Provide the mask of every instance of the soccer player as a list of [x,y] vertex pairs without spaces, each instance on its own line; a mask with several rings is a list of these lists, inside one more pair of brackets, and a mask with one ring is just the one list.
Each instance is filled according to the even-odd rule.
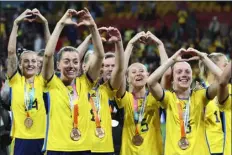
[[[9,84],[11,88],[11,106],[13,121],[12,126],[11,135],[14,139],[14,147],[12,151],[14,155],[21,155],[42,154],[41,151],[45,135],[45,111],[43,98],[44,82],[42,76],[37,76],[37,54],[33,51],[27,50],[22,53],[19,58],[19,64],[16,55],[16,40],[18,28],[18,24],[24,20],[31,22],[34,20],[28,18],[35,15],[37,19],[38,18],[44,18],[43,22],[46,22],[46,19],[36,10],[30,10],[28,9],[15,19],[9,41],[8,46],[8,54],[7,75],[9,79]],[[18,64],[21,71],[21,73],[17,70]]]
[[[110,137],[104,138],[106,140],[102,140],[94,137],[92,152],[112,152],[112,146],[114,146],[114,154],[119,155],[121,144],[122,125],[123,119],[123,110],[119,109],[115,101],[115,93],[121,83],[122,79],[122,72],[123,62],[122,58],[123,48],[121,41],[121,36],[119,31],[115,28],[111,27],[107,28],[106,27],[102,27],[98,29],[100,34],[105,31],[108,36],[107,39],[102,37],[102,41],[115,44],[115,54],[111,52],[104,53],[105,54],[101,70],[100,77],[96,86],[91,92],[92,94],[96,94],[96,90],[99,91],[100,100],[100,104],[104,106],[102,114],[100,108],[100,114],[103,119],[108,121],[103,121],[105,127],[108,131],[107,132]],[[83,63],[83,70],[85,73],[88,69],[90,62],[91,64],[91,59],[92,53],[88,52],[90,53],[86,53]],[[90,34],[82,44],[82,49],[86,49],[87,46],[83,46],[86,40],[90,40],[91,36]],[[95,122],[92,127],[95,130],[96,127]],[[106,147],[98,147],[100,144]],[[112,141],[112,133],[113,135],[113,144]],[[107,113],[111,112],[111,116]],[[108,115],[102,115],[106,113]],[[117,81],[116,85],[114,83]],[[100,96],[104,96],[103,98]],[[92,119],[93,122],[95,121]],[[117,62],[114,61],[117,60]]]
[[[106,28],[107,34],[110,36],[107,39],[108,42],[115,44],[115,54],[110,52],[105,54],[105,57],[103,61],[102,76],[95,87],[90,91],[89,95],[90,99],[90,103],[92,107],[91,111],[92,115],[91,123],[92,127],[92,148],[91,150],[92,154],[113,154],[114,150],[112,132],[112,124],[114,128],[119,125],[117,121],[111,119],[111,112],[116,113],[116,108],[114,104],[114,97],[116,96],[116,92],[119,88],[122,82],[124,74],[123,70],[124,64],[124,52],[121,35],[118,29],[112,27],[108,27],[110,28]],[[121,136],[120,134],[116,136]],[[90,60],[92,60],[92,56],[91,58]],[[119,137],[116,138],[119,139]]]
[[[90,139],[93,132],[91,126],[91,105],[89,102],[88,93],[94,85],[94,81],[98,78],[104,55],[104,51],[100,36],[95,23],[89,11],[86,8],[78,12],[69,8],[57,24],[51,36],[45,49],[44,64],[42,71],[42,75],[47,82],[46,86],[48,91],[46,100],[47,120],[47,126],[46,137],[43,150],[47,150],[47,155],[66,155],[73,154],[81,155],[90,152],[92,145],[92,140]],[[64,47],[59,51],[57,61],[57,66],[60,71],[60,77],[57,77],[54,73],[54,63],[53,61],[56,44],[60,34],[65,25],[74,25],[78,27],[83,25],[87,26],[91,34],[94,47],[94,51],[88,71],[84,74],[76,78],[78,72],[80,67],[80,61],[77,49],[70,46]],[[78,16],[78,23],[72,21],[72,16]]]
[[[223,149],[223,141],[224,137],[222,127],[222,122],[221,120],[219,108],[216,101],[216,97],[215,99],[209,102],[206,107],[205,112],[205,117],[206,131],[207,139],[209,144],[211,155],[215,155],[214,154],[218,155],[222,155]],[[228,61],[225,55],[221,53],[213,53],[207,56],[213,62],[223,71],[226,66],[228,63]],[[206,66],[201,62],[200,63],[200,67],[202,71],[202,73],[204,73],[203,77],[205,78],[205,84],[206,86],[210,85],[214,83],[217,83],[218,77],[216,76],[208,70]]]
[[[200,59],[215,75],[220,76],[221,72],[219,68],[202,53],[194,49],[190,48],[186,50],[182,48],[178,51],[162,65],[152,73],[148,80],[148,84],[152,94],[158,100],[162,107],[166,109],[167,117],[166,126],[165,155],[176,154],[183,155],[190,154],[195,155],[199,154],[210,155],[209,150],[207,145],[205,136],[204,113],[204,107],[206,106],[210,99],[212,99],[216,96],[217,90],[217,84],[212,84],[206,89],[201,89],[196,91],[189,89],[192,81],[192,70],[190,66],[186,61]],[[172,66],[173,64],[173,91],[165,91],[158,82],[158,81],[162,76],[167,69]],[[186,59],[181,58],[185,55],[192,55],[192,57],[186,60]]]
[[231,117],[231,99],[232,95],[231,90],[231,84],[229,84],[229,82],[231,79],[231,68],[232,70],[231,64],[232,66],[231,61],[225,68],[220,78],[219,79],[219,83],[218,94],[217,94],[219,106],[220,110],[224,112],[224,116],[225,126],[225,140],[224,144],[225,144],[223,152],[224,155],[231,155]]
[[[122,145],[120,154],[123,155],[161,155],[163,150],[162,147],[162,141],[160,125],[159,108],[157,102],[148,90],[147,91],[146,85],[148,77],[148,73],[147,69],[143,64],[139,63],[132,63],[127,70],[127,76],[126,78],[130,88],[131,88],[131,91],[126,91],[126,85],[125,80],[120,88],[117,93],[117,101],[119,108],[124,108],[124,122],[122,138]],[[156,43],[157,46],[160,53],[161,63],[168,59],[163,43],[155,36],[149,31],[147,33],[141,32],[135,35],[129,42],[126,48],[125,53],[125,68],[127,68],[132,50],[135,45],[135,43],[141,41],[146,43],[150,40]]]

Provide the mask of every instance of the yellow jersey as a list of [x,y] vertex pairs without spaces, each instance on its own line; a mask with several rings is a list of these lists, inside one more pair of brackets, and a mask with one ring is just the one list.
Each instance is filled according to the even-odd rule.
[[48,114],[47,115],[47,124],[46,137],[43,148],[43,151],[47,150],[54,151],[80,151],[91,150],[91,141],[89,136],[91,132],[90,128],[91,116],[91,112],[90,114],[91,107],[88,101],[88,93],[92,88],[94,84],[90,81],[86,75],[83,75],[75,79],[76,91],[78,94],[78,99],[75,101],[78,105],[78,128],[81,134],[81,138],[77,141],[73,141],[70,136],[70,134],[73,128],[73,121],[74,123],[73,114],[73,110],[71,110],[70,105],[68,91],[69,93],[68,86],[64,85],[62,81],[54,74],[50,81],[47,84],[47,95],[46,99],[47,109]]
[[205,120],[206,130],[207,140],[209,144],[211,154],[212,153],[222,153],[223,151],[223,146],[224,134],[222,128],[222,123],[220,115],[219,107],[217,105],[214,98],[214,100],[210,101],[207,105],[205,111]]
[[232,95],[231,91],[232,87],[231,89],[231,84],[228,84],[229,93],[229,97],[226,100],[223,105],[219,105],[220,110],[223,111],[223,117],[225,124],[224,129],[226,130],[224,131],[225,133],[224,150],[223,151],[224,155],[231,155],[232,151],[231,153],[231,113],[232,107],[231,109]]
[[[105,136],[102,138],[98,138],[95,133],[96,127],[96,125],[93,113],[92,111],[91,128],[91,137],[92,145],[91,152],[114,152],[113,141],[112,132],[111,111],[109,105],[109,100],[113,100],[115,96],[116,92],[116,90],[112,90],[109,85],[109,83],[108,81],[103,84],[99,86],[97,90],[99,95],[100,105],[99,107],[100,111],[100,123],[101,127],[104,131],[105,132]],[[90,92],[91,96],[96,96],[96,92],[95,90],[91,90]]]
[[[211,154],[212,153],[222,153],[223,151],[223,146],[224,134],[222,128],[222,123],[220,115],[219,107],[217,106],[216,97],[215,99],[211,101],[206,105],[205,110],[205,117],[206,133],[207,139],[209,146]],[[205,84],[208,86],[209,84],[206,80]]]
[[[157,102],[153,96],[149,93],[147,97],[145,105],[146,105],[143,119],[141,123],[140,129],[139,131],[144,140],[142,144],[139,146],[137,146],[132,143],[132,139],[135,134],[135,130],[136,128],[134,120],[134,99],[132,93],[126,92],[124,96],[120,99],[121,98],[117,98],[117,103],[119,107],[120,108],[124,108],[124,123],[122,137],[122,144],[121,148],[120,155],[161,155],[163,150],[162,143],[162,139],[160,125],[159,109]],[[138,102],[138,111],[140,111],[144,99],[139,99]]]
[[[25,77],[16,72],[9,80],[9,84],[11,88],[11,101],[12,119],[12,123],[11,136],[15,138],[28,139],[40,139],[45,137],[46,117],[44,103],[43,99],[44,81],[41,75],[37,75],[34,77],[34,81],[33,86],[29,84],[26,84],[26,80]],[[34,87],[34,95],[32,104],[28,107],[28,111],[30,116],[33,121],[33,125],[29,128],[25,126],[24,122],[27,117],[27,110],[25,102],[26,94],[29,94],[24,92],[29,92],[29,90],[33,89]]]
[[190,103],[190,107],[188,125],[186,131],[186,137],[189,143],[189,147],[185,150],[183,150],[178,146],[178,142],[181,138],[180,120],[179,117],[178,103],[181,103],[182,110],[185,111],[186,107],[186,102],[188,102],[188,100],[182,100],[178,99],[175,93],[175,92],[170,91],[166,91],[164,92],[164,96],[161,102],[161,106],[166,109],[167,118],[166,119],[166,128],[165,151],[165,155],[210,155],[209,149],[207,145],[206,137],[205,133],[204,114],[204,107],[208,104],[208,100],[206,96],[206,89],[202,89],[198,90],[194,90],[191,92]]

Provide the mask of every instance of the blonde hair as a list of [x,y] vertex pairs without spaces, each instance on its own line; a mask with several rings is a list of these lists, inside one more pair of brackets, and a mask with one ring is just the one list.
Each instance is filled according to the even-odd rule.
[[32,53],[37,55],[38,54],[34,51],[30,50],[26,50],[22,52],[19,57],[19,63],[21,63],[23,55],[28,53]]
[[[200,73],[202,77],[206,78],[208,75],[210,71],[209,70],[202,61],[199,61],[199,65],[200,71],[202,73]],[[225,56],[223,57],[227,57],[222,53],[213,53],[211,54],[210,54],[207,56],[212,62],[216,64],[219,60],[219,58]]]

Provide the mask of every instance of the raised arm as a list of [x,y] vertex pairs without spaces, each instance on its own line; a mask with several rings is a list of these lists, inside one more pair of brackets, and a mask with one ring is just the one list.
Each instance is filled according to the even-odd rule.
[[231,61],[226,67],[223,72],[220,78],[219,79],[219,84],[217,96],[218,98],[219,104],[223,104],[226,103],[222,101],[225,101],[229,94],[228,89],[228,85],[229,81],[231,78],[231,71],[232,67],[231,64],[232,66]]
[[76,23],[71,20],[72,16],[77,14],[78,12],[72,9],[68,9],[64,15],[57,24],[47,44],[45,49],[43,65],[42,72],[42,76],[43,76],[45,80],[49,80],[52,76],[54,73],[54,57],[53,57],[55,50],[57,42],[59,38],[61,32],[65,25],[74,25],[78,26],[77,23]]
[[[148,39],[150,39],[156,44],[158,49],[161,62],[161,65],[165,63],[164,62],[168,60],[168,56],[165,49],[163,42],[159,39],[153,34],[149,31],[146,34]],[[162,77],[161,84],[164,89],[170,89],[171,85],[171,79],[172,73],[171,66],[164,74]]]
[[110,80],[110,85],[111,85],[113,89],[119,89],[123,79],[124,75],[123,68],[124,70],[124,52],[122,40],[121,35],[118,29],[117,28],[109,27],[108,31],[110,38],[109,37],[109,42],[111,42],[115,43],[115,66],[112,72],[112,74]]
[[88,48],[89,43],[91,39],[91,35],[88,35],[82,43],[76,48],[79,54],[80,60],[82,60]]
[[[199,57],[200,60],[209,68],[210,72],[212,72],[217,78],[221,78],[220,77],[222,73],[222,70],[208,58],[206,54],[201,52],[197,50],[192,48],[188,48],[187,51],[191,53],[193,55]],[[209,99],[213,99],[217,94],[218,84],[216,83],[211,84],[208,88],[208,93],[207,91]]]
[[170,58],[154,71],[149,77],[147,82],[149,89],[154,97],[158,100],[160,100],[163,96],[163,89],[159,83],[160,82],[158,82],[168,68],[169,68],[176,62],[180,61],[184,61],[185,60],[181,59],[181,54],[186,51],[186,50],[182,48],[179,50]]
[[[125,74],[129,64],[129,60],[131,55],[131,53],[134,47],[135,43],[137,43],[140,39],[141,38],[146,36],[144,35],[146,35],[144,31],[137,33],[128,43],[124,53],[124,64],[123,75],[125,76]],[[123,77],[122,81],[123,80],[119,89],[117,92],[117,97],[122,97],[124,94],[126,90],[126,78],[124,77]]]
[[89,67],[87,73],[94,82],[99,76],[101,67],[102,67],[102,63],[104,56],[104,50],[99,32],[98,31],[97,26],[90,13],[87,8],[83,8],[85,9],[78,12],[78,16],[80,16],[80,21],[78,24],[78,26],[84,25],[88,27],[90,32],[92,36],[92,40],[94,47],[94,52],[91,58],[91,62]]
[[45,41],[46,45],[50,37],[50,32],[48,22],[45,17],[41,14],[39,10],[35,8],[35,9],[32,10],[33,14],[36,15],[35,21],[36,20],[38,22],[42,23],[44,28],[44,33]]
[[22,21],[27,17],[31,16],[32,14],[31,10],[28,9],[24,11],[21,15],[16,18],[13,24],[13,26],[10,36],[8,44],[8,54],[7,63],[8,61],[7,66],[7,75],[8,77],[12,77],[15,72],[16,72],[18,65],[17,57],[16,52],[16,44],[17,38],[18,24]]

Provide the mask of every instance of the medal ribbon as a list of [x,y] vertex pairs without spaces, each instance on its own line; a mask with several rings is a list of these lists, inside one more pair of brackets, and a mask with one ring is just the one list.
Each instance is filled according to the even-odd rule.
[[30,117],[30,115],[29,110],[32,109],[33,104],[35,95],[35,89],[33,85],[32,87],[28,92],[27,89],[26,83],[25,81],[24,90],[24,102],[26,110],[26,116],[29,117]]
[[141,123],[144,117],[144,114],[146,105],[147,97],[149,93],[150,92],[146,91],[144,99],[142,103],[141,109],[140,110],[138,115],[138,100],[133,93],[134,103],[134,114],[135,130],[135,134],[138,135],[140,130],[139,131],[139,126]]
[[100,119],[100,106],[99,99],[99,95],[97,90],[95,90],[96,92],[97,103],[95,103],[93,99],[89,93],[89,99],[93,112],[96,125],[97,128],[101,128]]
[[[72,90],[70,91],[68,91],[69,100],[71,112],[72,116],[74,120],[73,121],[73,126],[74,128],[78,128],[78,118],[79,112],[78,114],[79,110],[78,105],[77,103],[74,103],[74,101],[77,101],[79,97],[76,89],[76,83],[75,81],[73,85],[72,83]],[[72,111],[73,109],[73,113],[72,115]]]
[[74,121],[74,125],[73,123],[74,128],[78,128],[78,114],[79,116],[78,111],[78,104],[75,104],[74,107],[74,115],[73,113]]
[[190,107],[190,96],[188,102],[186,105],[186,109],[184,114],[183,115],[182,105],[181,107],[181,102],[178,103],[178,110],[180,122],[181,136],[181,138],[185,138],[186,136],[186,132],[188,124],[189,115]]

